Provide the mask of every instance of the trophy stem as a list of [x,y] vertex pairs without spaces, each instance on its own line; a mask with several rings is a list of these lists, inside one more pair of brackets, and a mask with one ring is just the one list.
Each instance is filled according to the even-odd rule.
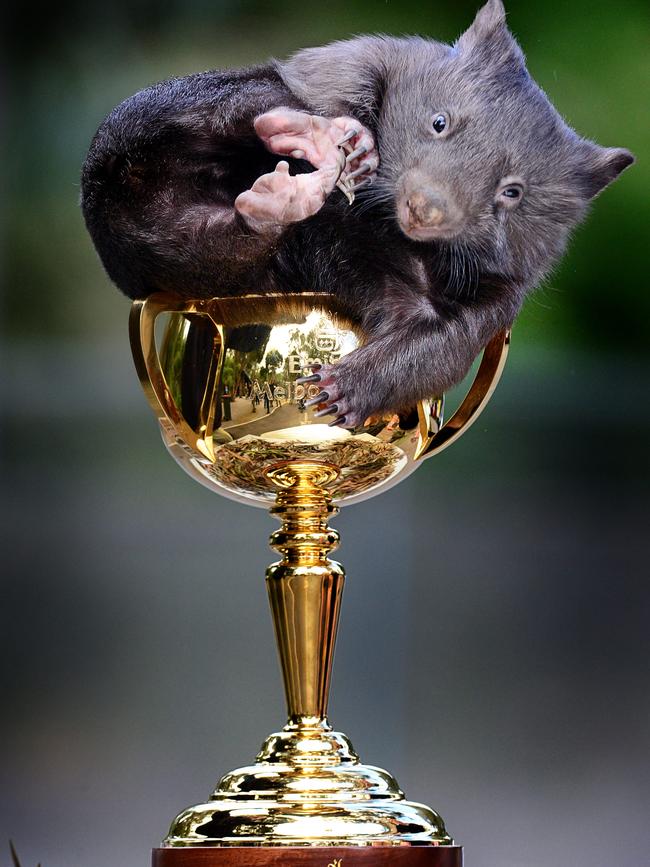
[[267,568],[266,579],[287,702],[289,723],[301,727],[317,726],[326,718],[334,650],[345,574],[342,565],[327,558],[327,553],[338,546],[339,534],[327,526],[328,517],[339,512],[324,486],[337,478],[338,470],[331,465],[314,461],[293,461],[277,463],[265,473],[278,489],[276,501],[270,512],[282,521],[282,528],[271,535],[269,544],[283,555],[283,559]]
[[[271,512],[282,521],[282,527],[271,536],[271,544],[284,558],[267,569],[267,584],[288,707],[289,724],[265,740],[254,764],[230,772],[221,778],[208,802],[188,808],[174,819],[162,850],[191,847],[354,847],[414,847],[435,850],[451,846],[449,858],[424,860],[433,867],[460,867],[460,848],[453,847],[440,816],[422,804],[407,802],[395,779],[388,772],[361,763],[346,735],[332,730],[326,718],[332,664],[344,579],[343,567],[326,556],[338,544],[339,535],[327,526],[328,517],[338,511],[325,487],[337,478],[338,468],[316,460],[293,459],[274,464],[263,472],[278,491]],[[278,857],[268,856],[267,863],[285,863],[287,849]],[[322,865],[326,856],[319,853],[314,860]],[[205,866],[218,864],[210,855]],[[339,864],[342,858],[332,858],[330,864]],[[310,855],[300,863],[313,863]],[[219,864],[231,863],[225,857]]]

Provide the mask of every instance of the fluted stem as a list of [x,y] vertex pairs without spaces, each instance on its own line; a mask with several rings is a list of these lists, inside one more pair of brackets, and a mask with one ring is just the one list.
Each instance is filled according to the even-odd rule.
[[338,546],[339,534],[327,526],[328,516],[338,512],[324,486],[338,475],[336,468],[316,461],[289,461],[275,466],[266,474],[278,488],[276,503],[271,512],[283,522],[281,529],[271,535],[270,545],[284,555],[283,559],[267,568],[266,578],[286,695],[289,720],[309,725],[308,721],[322,720],[326,717],[334,649],[338,625],[341,599],[345,575],[341,565],[327,557],[328,552]]

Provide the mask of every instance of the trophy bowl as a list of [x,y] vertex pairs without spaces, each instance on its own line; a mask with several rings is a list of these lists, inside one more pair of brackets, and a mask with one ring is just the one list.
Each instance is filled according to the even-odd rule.
[[501,332],[488,344],[472,387],[453,417],[443,426],[443,395],[421,402],[406,413],[372,418],[362,427],[352,431],[327,425],[304,405],[321,391],[318,385],[298,382],[317,363],[332,363],[364,342],[360,331],[336,311],[336,300],[327,294],[307,293],[294,296],[256,296],[190,301],[158,294],[133,304],[130,328],[133,353],[141,383],[159,420],[164,443],[176,461],[195,479],[219,494],[248,504],[268,508],[273,504],[278,487],[263,471],[284,461],[312,460],[337,468],[337,474],[327,487],[337,505],[348,505],[385,491],[408,476],[423,459],[451,444],[475,420],[493,392],[504,364],[509,336]]
[[345,574],[342,566],[327,557],[340,538],[326,523],[341,505],[349,505],[387,490],[411,474],[424,459],[450,445],[476,418],[493,392],[505,362],[510,335],[501,332],[487,345],[468,393],[445,424],[441,394],[399,412],[373,417],[352,431],[326,424],[309,402],[321,391],[317,384],[302,381],[316,364],[330,364],[363,343],[363,332],[338,311],[335,297],[326,294],[306,293],[295,295],[228,297],[192,301],[158,293],[133,304],[130,327],[133,355],[142,385],[158,418],[165,446],[182,468],[204,486],[228,498],[267,509],[283,523],[270,542],[283,558],[268,568],[266,578],[287,703],[287,726],[268,737],[254,763],[224,775],[207,801],[182,811],[173,821],[162,848],[153,851],[155,867],[281,862],[277,858],[253,859],[250,853],[271,853],[283,847],[281,864],[313,863],[304,859],[324,850],[335,865],[346,855],[345,866],[373,853],[373,864],[385,863],[377,852],[410,850],[421,864],[457,867],[462,859],[437,812],[407,799],[390,773],[361,763],[346,735],[332,730],[327,717],[330,678]]

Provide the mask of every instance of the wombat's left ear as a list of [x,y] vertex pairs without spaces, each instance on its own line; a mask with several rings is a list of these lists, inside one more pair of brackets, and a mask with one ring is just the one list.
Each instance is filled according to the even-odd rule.
[[591,144],[588,160],[581,161],[579,172],[586,194],[589,198],[593,198],[618,177],[620,173],[635,161],[634,155],[626,149],[620,148],[606,148]]

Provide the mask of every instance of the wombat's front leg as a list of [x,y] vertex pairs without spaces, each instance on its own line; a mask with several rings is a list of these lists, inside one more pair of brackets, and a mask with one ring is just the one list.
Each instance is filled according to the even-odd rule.
[[494,303],[477,304],[474,308],[457,311],[453,317],[443,315],[424,299],[407,311],[403,307],[399,318],[394,316],[373,335],[366,344],[343,358],[337,364],[320,366],[311,376],[303,377],[301,381],[319,383],[322,391],[307,404],[319,406],[317,415],[334,416],[329,424],[352,428],[363,424],[369,417],[389,411],[398,412],[411,409],[418,400],[441,395],[465,376],[474,359],[498,330],[509,327],[520,307],[520,299],[514,297]]
[[357,428],[369,418],[389,411],[397,412],[410,408],[418,399],[427,396],[427,390],[414,380],[423,374],[414,372],[412,357],[415,350],[418,355],[413,333],[400,328],[394,333],[369,342],[335,364],[315,367],[313,375],[302,377],[299,382],[318,383],[322,391],[305,405],[317,407],[316,415],[326,421],[331,417],[330,425],[340,425],[346,428]]
[[[291,223],[303,220],[318,212],[340,178],[352,189],[372,179],[378,165],[373,138],[369,131],[353,118],[345,117],[329,119],[286,108],[279,108],[259,116],[254,121],[255,130],[270,151],[275,153],[307,160],[316,168],[315,172],[290,176],[288,163],[281,161],[274,171],[258,178],[250,189],[239,195],[235,201],[235,208],[244,218],[252,230],[264,234],[272,233]],[[340,150],[345,144],[347,151]]]
[[354,118],[347,116],[331,118],[314,115],[288,108],[278,108],[258,116],[254,122],[255,131],[271,152],[300,159],[305,159],[318,169],[340,163],[341,147],[345,148],[341,165],[341,182],[356,188],[373,180],[379,164],[379,158],[372,133]]

